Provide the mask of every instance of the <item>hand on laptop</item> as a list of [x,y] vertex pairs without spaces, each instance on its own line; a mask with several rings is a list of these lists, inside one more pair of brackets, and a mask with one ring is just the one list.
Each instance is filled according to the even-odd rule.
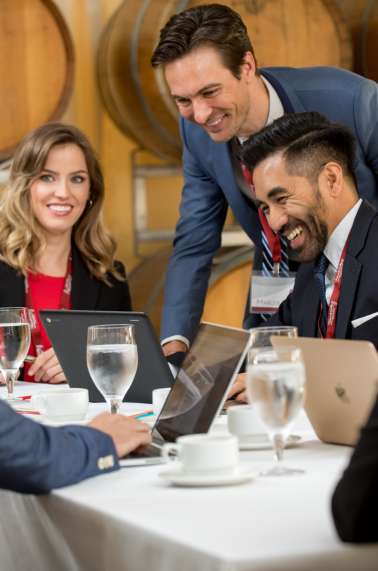
[[237,402],[244,403],[248,403],[248,400],[246,390],[246,373],[241,373],[237,375],[236,379],[229,392],[227,396],[227,400],[231,399]]
[[113,440],[118,456],[122,457],[128,454],[140,446],[149,444],[151,441],[150,429],[147,424],[135,419],[118,414],[102,413],[91,421],[88,426],[104,432],[110,436]]
[[174,366],[180,368],[188,350],[186,344],[179,340],[175,340],[167,343],[162,346],[163,353],[166,357],[168,362]]
[[36,357],[29,370],[29,374],[34,376],[34,380],[37,382],[45,382],[54,384],[59,383],[67,382],[63,370],[52,347]]

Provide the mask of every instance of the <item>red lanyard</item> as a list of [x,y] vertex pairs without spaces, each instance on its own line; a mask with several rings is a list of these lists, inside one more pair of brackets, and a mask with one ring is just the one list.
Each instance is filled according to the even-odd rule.
[[[25,279],[26,307],[34,311],[30,318],[31,324],[31,333],[32,341],[35,347],[37,355],[43,350],[42,338],[40,325],[36,313],[29,285],[29,278],[27,274]],[[68,259],[67,266],[63,288],[58,309],[70,309],[71,305],[72,273],[72,259],[70,254]]]
[[267,222],[266,217],[263,211],[259,207],[258,211],[259,219],[266,237],[268,241],[270,250],[272,255],[273,264],[279,266],[281,262],[281,247],[280,242],[279,235],[274,233]]
[[[274,233],[267,222],[266,217],[260,207],[258,210],[258,214],[261,226],[266,237],[268,242],[270,251],[272,255],[272,259],[274,267],[278,266],[278,272],[281,261],[281,247],[280,242],[279,235]],[[255,194],[253,182],[253,176],[250,170],[246,167],[245,163],[240,162],[243,175],[245,180],[249,186],[253,194]]]
[[334,281],[334,284],[328,308],[327,321],[327,325],[325,338],[334,338],[335,334],[336,326],[336,321],[338,308],[340,295],[342,278],[347,249],[349,244],[349,238],[345,244],[340,258]]

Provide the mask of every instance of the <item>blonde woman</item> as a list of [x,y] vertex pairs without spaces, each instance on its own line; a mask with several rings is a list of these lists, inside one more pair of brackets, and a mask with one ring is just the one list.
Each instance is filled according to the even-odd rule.
[[37,128],[25,137],[16,150],[12,164],[9,183],[1,198],[0,209],[0,307],[26,306],[34,310],[35,324],[32,329],[32,339],[30,354],[36,358],[24,374],[24,379],[54,383],[65,382],[64,375],[39,318],[39,309],[46,309],[131,310],[131,299],[123,265],[114,259],[116,246],[114,240],[105,229],[102,220],[102,208],[104,197],[104,186],[102,172],[90,143],[80,130],[72,126],[59,123],[50,123]]

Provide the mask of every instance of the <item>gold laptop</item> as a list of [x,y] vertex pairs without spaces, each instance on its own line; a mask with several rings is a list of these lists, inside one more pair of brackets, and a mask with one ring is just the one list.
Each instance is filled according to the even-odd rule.
[[373,344],[367,341],[360,341],[332,339],[272,337],[272,344],[276,347],[294,345],[302,349],[306,371],[305,409],[309,419],[319,439],[325,442],[347,445],[354,445],[358,438],[361,427],[365,424],[371,408],[375,401],[378,387],[378,357],[377,352]]

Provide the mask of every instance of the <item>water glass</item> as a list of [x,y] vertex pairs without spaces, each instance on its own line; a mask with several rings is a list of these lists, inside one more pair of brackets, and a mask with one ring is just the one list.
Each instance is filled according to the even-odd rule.
[[276,462],[275,466],[263,475],[281,475],[302,473],[304,471],[285,467],[281,463],[284,449],[292,424],[302,407],[304,398],[305,371],[301,349],[294,347],[287,347],[278,349],[263,349],[256,353],[251,350],[247,372],[247,393],[266,429],[272,443]]
[[138,355],[135,337],[134,325],[96,325],[88,327],[87,344],[87,366],[92,380],[105,399],[110,405],[111,413],[117,413],[124,397],[133,382],[138,366]]
[[296,326],[264,326],[262,327],[253,328],[250,330],[251,338],[251,347],[255,350],[265,348],[272,347],[271,338],[273,336],[298,337],[298,330]]
[[14,382],[17,378],[19,370],[28,352],[30,344],[30,327],[28,317],[28,310],[23,307],[18,308],[0,308],[0,369],[5,381],[7,388],[7,397],[8,401],[14,401]]

